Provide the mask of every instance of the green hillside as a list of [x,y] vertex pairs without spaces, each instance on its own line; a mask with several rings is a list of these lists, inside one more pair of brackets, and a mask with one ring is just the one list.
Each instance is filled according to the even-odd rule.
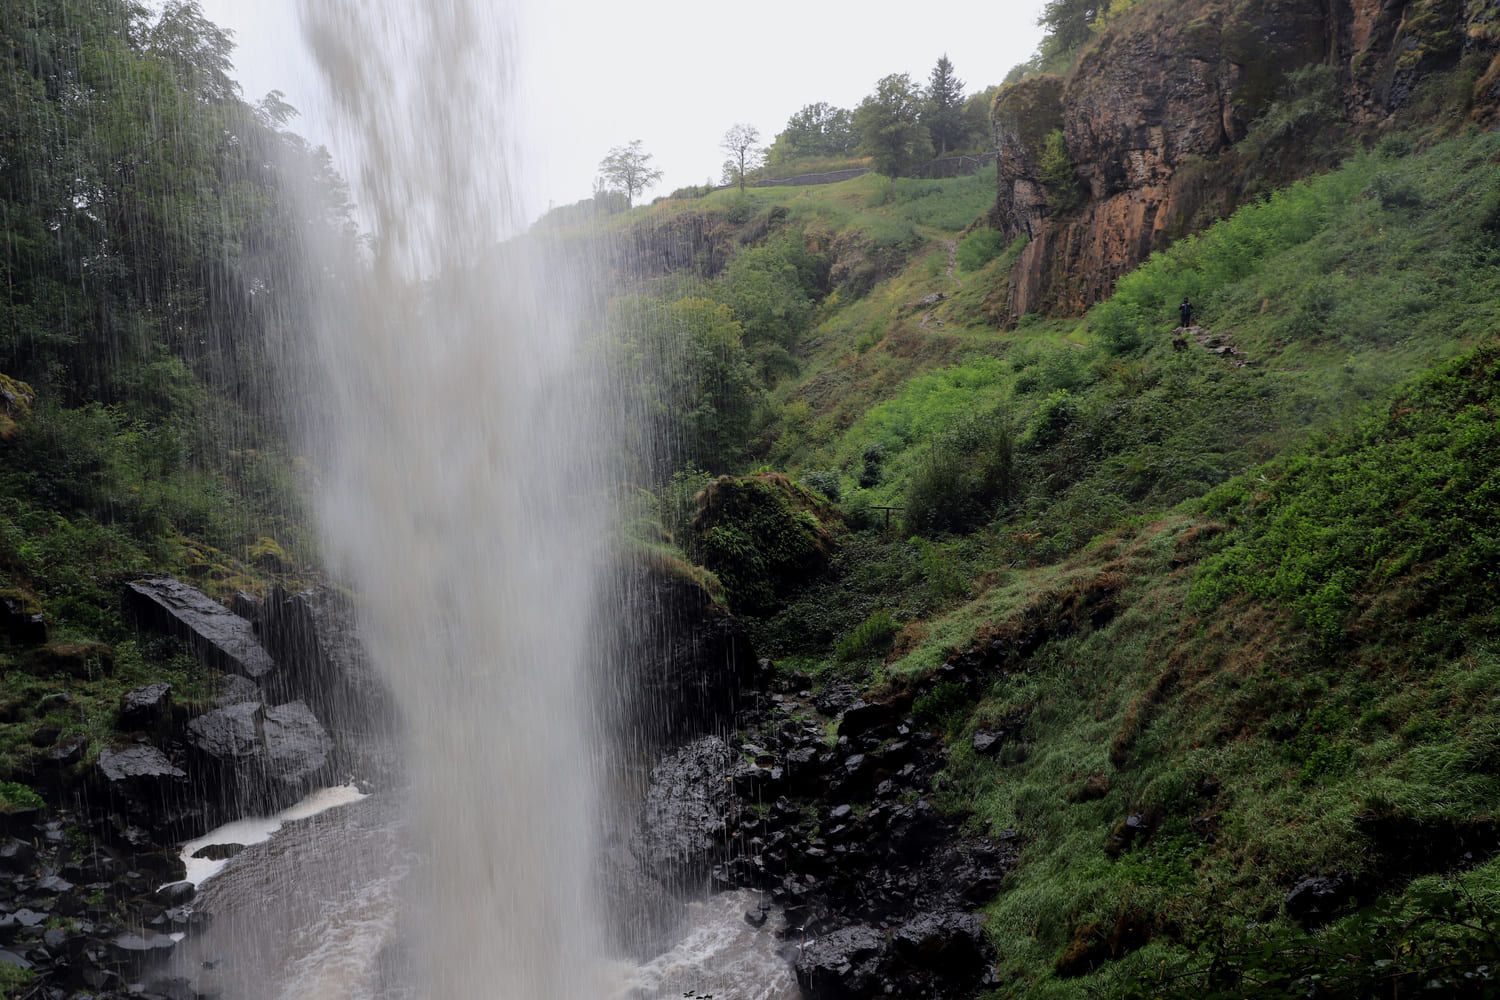
[[[1008,997],[1191,993],[1304,996],[1315,972],[1331,995],[1364,995],[1394,981],[1440,993],[1495,950],[1496,732],[1500,732],[1496,629],[1497,314],[1500,310],[1500,137],[1477,135],[1386,140],[1330,173],[1287,188],[1155,257],[1084,319],[1036,319],[999,330],[986,308],[1010,256],[983,224],[989,178],[893,182],[871,177],[824,187],[727,192],[639,211],[625,224],[646,227],[687,212],[763,234],[716,273],[654,280],[651,295],[689,294],[725,303],[751,360],[767,329],[739,297],[754,254],[803,258],[805,306],[777,330],[778,366],[761,366],[741,445],[687,457],[711,473],[783,470],[839,506],[839,546],[827,573],[751,603],[759,649],[820,686],[851,681],[874,691],[907,688],[960,652],[1030,630],[1038,648],[997,668],[979,693],[930,688],[917,707],[952,743],[944,799],[980,832],[1020,831],[1023,859],[989,913]],[[1342,919],[1309,931],[1286,915],[1282,900],[1303,877],[1338,874]],[[767,565],[703,536],[680,514],[663,530],[730,582]],[[868,288],[836,278],[839,246],[888,249],[887,270]],[[658,491],[669,516],[709,475],[689,470]],[[1018,733],[999,757],[974,753],[970,736],[1002,726]],[[1175,305],[1189,295],[1204,331],[1174,344]],[[749,547],[787,544],[758,520],[742,537]]]

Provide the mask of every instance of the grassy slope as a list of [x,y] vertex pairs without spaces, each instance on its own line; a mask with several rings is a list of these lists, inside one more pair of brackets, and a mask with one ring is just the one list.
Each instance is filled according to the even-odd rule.
[[[978,413],[1015,427],[1019,489],[986,525],[966,534],[923,537],[873,526],[849,535],[833,572],[756,626],[764,648],[815,677],[883,683],[921,675],[983,636],[1105,580],[1120,610],[1108,624],[1049,642],[970,705],[930,700],[923,710],[953,738],[947,797],[983,830],[1019,829],[1029,843],[1020,867],[990,912],[1008,995],[1073,996],[1125,990],[1213,992],[1192,956],[1220,954],[1225,994],[1306,990],[1299,974],[1320,968],[1350,996],[1376,991],[1374,955],[1429,971],[1484,937],[1411,917],[1419,910],[1463,920],[1500,892],[1500,865],[1471,867],[1463,892],[1388,846],[1391,829],[1433,850],[1456,830],[1488,821],[1497,792],[1493,734],[1500,730],[1500,664],[1492,647],[1495,521],[1492,357],[1423,382],[1422,375],[1492,339],[1500,306],[1500,191],[1493,168],[1500,137],[1469,135],[1412,155],[1360,153],[1337,172],[1299,185],[1152,260],[1086,321],[1040,321],[1006,334],[988,327],[983,307],[1006,262],[949,275],[945,242],[960,237],[961,195],[930,196],[955,208],[917,222],[872,179],[826,188],[762,192],[811,220],[914,222],[922,239],[902,271],[858,300],[823,302],[798,374],[773,389],[782,409],[769,459],[796,473],[835,471],[851,521],[870,501],[900,505],[935,443]],[[1313,936],[1278,916],[1283,895],[1301,875],[1346,873],[1372,906]],[[1170,345],[1172,304],[1191,293],[1208,328],[1231,339],[1250,365]],[[966,738],[977,728],[1020,719],[1022,735],[998,758],[975,759]],[[1121,819],[1146,815],[1152,835],[1114,858],[1104,848]],[[898,630],[892,647],[863,642],[889,614]],[[871,446],[883,454],[876,484],[857,487]],[[1064,978],[1054,965],[1072,948],[1076,959]],[[1401,530],[1382,528],[1388,511],[1401,511]]]

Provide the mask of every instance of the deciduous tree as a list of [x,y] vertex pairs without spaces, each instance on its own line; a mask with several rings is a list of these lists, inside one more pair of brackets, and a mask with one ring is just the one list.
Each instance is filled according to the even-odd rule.
[[921,122],[924,94],[907,74],[891,74],[878,81],[875,92],[864,99],[855,114],[855,123],[860,135],[862,148],[873,160],[873,167],[877,173],[892,177],[908,174],[913,168],[932,157],[932,142],[928,130]]
[[836,157],[853,155],[859,144],[859,138],[854,126],[852,111],[822,102],[817,102],[803,107],[789,119],[784,130],[777,135],[768,153],[769,160],[775,164],[818,157]]
[[764,151],[758,147],[760,133],[754,126],[740,123],[733,126],[725,134],[721,142],[721,149],[729,155],[730,159],[725,165],[733,182],[738,184],[742,193],[745,188],[747,170],[753,170],[764,161]]
[[612,148],[599,165],[601,187],[622,192],[626,196],[627,206],[633,205],[634,199],[661,180],[662,171],[651,166],[653,155],[644,151],[642,140],[637,139],[626,145]]

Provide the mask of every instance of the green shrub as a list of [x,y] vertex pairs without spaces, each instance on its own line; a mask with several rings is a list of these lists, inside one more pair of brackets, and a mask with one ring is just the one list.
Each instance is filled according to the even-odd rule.
[[33,790],[25,785],[14,782],[0,782],[0,814],[34,810],[43,808],[45,804],[43,799]]
[[832,502],[837,503],[841,501],[841,478],[836,471],[825,470],[808,472],[801,477],[801,483],[808,488],[816,491]]
[[1008,247],[1003,232],[986,227],[974,230],[966,235],[958,244],[956,256],[959,269],[965,272],[977,271],[1006,252]]
[[1288,74],[1281,94],[1252,126],[1252,140],[1265,144],[1281,143],[1289,139],[1316,133],[1341,117],[1341,107],[1338,71],[1332,66],[1320,63],[1303,67]]
[[882,655],[889,650],[899,627],[889,612],[882,610],[874,613],[838,642],[835,652],[839,659],[847,661]]
[[951,532],[966,531],[993,518],[998,505],[1008,502],[1017,492],[1014,462],[1015,443],[1007,412],[1001,409],[966,421],[939,437],[918,465],[907,488],[905,517],[908,530],[914,533]]
[[1085,197],[1085,192],[1066,146],[1065,136],[1061,130],[1054,130],[1046,136],[1038,164],[1038,178],[1047,190],[1049,208],[1055,213],[1068,214],[1081,206]]

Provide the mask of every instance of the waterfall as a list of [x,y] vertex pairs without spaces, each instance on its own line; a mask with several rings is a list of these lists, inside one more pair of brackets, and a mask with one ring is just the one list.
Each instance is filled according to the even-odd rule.
[[410,836],[419,862],[408,882],[409,980],[430,998],[599,997],[603,932],[592,877],[599,825],[595,679],[607,654],[586,627],[604,564],[609,423],[585,382],[575,277],[508,237],[516,232],[512,25],[505,5],[482,0],[302,0],[301,17],[307,42],[325,79],[334,122],[353,157],[352,193],[372,234],[366,267],[342,271],[325,261],[328,288],[312,340],[319,379],[315,446],[320,524],[330,562],[359,595],[367,642],[390,686],[403,723]]

